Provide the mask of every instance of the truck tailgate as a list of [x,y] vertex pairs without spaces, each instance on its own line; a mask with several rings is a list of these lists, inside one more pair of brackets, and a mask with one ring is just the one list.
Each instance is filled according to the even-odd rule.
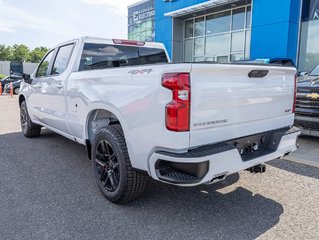
[[[216,64],[192,64],[192,68],[190,77],[191,81],[191,101],[190,146],[192,147],[224,141],[284,127],[292,126],[294,117],[292,111],[293,105],[296,69],[292,68],[259,65]],[[263,73],[267,76],[249,77],[249,73],[254,70],[256,74]]]

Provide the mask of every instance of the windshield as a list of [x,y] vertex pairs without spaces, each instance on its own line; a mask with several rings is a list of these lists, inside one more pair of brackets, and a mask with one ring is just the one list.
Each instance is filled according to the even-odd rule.
[[310,73],[309,75],[312,76],[319,76],[319,63]]

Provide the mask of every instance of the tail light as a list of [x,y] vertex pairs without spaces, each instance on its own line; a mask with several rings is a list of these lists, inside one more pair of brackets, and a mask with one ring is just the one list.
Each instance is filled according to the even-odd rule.
[[172,92],[172,101],[166,105],[166,128],[169,130],[178,132],[189,131],[190,127],[190,78],[189,73],[171,73],[167,74],[164,74],[162,78],[162,83],[163,87],[170,89]]
[[295,113],[296,106],[297,94],[297,75],[295,75],[294,88],[294,98],[293,103],[292,112]]

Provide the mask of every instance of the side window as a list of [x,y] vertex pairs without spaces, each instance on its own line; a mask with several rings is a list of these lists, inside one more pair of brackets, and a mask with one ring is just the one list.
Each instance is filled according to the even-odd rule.
[[56,56],[51,73],[51,75],[58,75],[63,73],[66,69],[70,60],[73,51],[74,45],[75,44],[70,44],[68,45],[67,45],[60,47]]
[[54,50],[52,50],[45,58],[41,63],[38,68],[37,72],[36,77],[44,77],[49,75],[48,70],[50,63],[52,59]]

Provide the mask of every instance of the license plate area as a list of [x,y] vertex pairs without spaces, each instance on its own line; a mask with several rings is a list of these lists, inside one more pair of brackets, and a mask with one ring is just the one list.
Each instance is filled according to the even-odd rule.
[[286,132],[289,128],[283,128],[285,129],[280,129],[272,131],[257,134],[237,139],[227,142],[229,144],[236,147],[238,151],[241,156],[243,161],[247,161],[266,155],[273,153],[277,150],[282,137]]

